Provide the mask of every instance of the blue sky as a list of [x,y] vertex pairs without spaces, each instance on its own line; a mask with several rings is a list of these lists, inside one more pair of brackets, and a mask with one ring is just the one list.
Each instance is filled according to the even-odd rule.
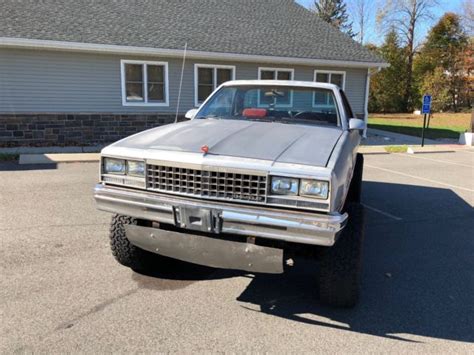
[[[462,0],[440,0],[438,6],[432,10],[434,17],[435,15],[434,21],[423,23],[418,29],[417,40],[422,41],[428,31],[433,24],[446,12],[453,12],[460,13],[462,8]],[[367,30],[367,34],[368,34],[366,42],[369,42],[379,44],[383,41],[383,33],[380,33],[375,24],[375,19],[376,11],[374,10],[372,15],[374,19],[372,23]],[[296,0],[297,2],[306,7],[310,7],[314,4],[314,0]],[[373,0],[374,3],[383,3],[384,0]],[[345,0],[348,5],[353,1],[351,0]]]

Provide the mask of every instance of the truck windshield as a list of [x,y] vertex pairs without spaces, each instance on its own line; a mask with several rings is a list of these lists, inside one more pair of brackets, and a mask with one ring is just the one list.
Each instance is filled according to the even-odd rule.
[[332,90],[320,88],[314,88],[291,86],[252,85],[248,86],[231,86],[223,87],[217,92],[201,107],[196,118],[199,119],[210,118],[240,120],[248,120],[304,124],[338,126],[340,121],[336,103]]

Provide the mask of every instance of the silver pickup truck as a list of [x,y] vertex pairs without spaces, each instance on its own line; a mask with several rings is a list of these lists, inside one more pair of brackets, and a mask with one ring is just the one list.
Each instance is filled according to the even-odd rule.
[[363,237],[363,209],[360,203],[363,159],[357,151],[366,122],[355,117],[343,91],[335,85],[310,82],[253,80],[227,82],[214,91],[202,105],[186,114],[187,121],[155,128],[133,135],[104,148],[101,153],[100,183],[95,187],[95,199],[99,209],[113,213],[110,232],[112,252],[119,263],[138,271],[153,267],[166,268],[173,259],[219,268],[227,268],[259,273],[281,273],[301,257],[315,258],[319,266],[314,270],[319,277],[319,294],[321,302],[335,306],[348,307],[355,305],[359,295],[360,262]]

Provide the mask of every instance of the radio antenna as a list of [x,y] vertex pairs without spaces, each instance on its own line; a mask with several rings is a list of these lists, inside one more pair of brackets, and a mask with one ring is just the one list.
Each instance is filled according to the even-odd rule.
[[179,88],[177,102],[176,111],[175,122],[176,124],[178,122],[178,118],[180,102],[180,98],[181,94],[182,86],[184,71],[186,57],[187,49],[187,42],[185,42],[183,57],[181,74]]

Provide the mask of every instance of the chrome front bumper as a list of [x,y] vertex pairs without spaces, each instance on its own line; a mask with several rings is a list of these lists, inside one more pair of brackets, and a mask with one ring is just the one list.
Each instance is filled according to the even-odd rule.
[[348,214],[323,214],[273,209],[183,198],[161,194],[97,184],[94,193],[95,199],[100,210],[129,216],[137,218],[175,225],[192,230],[198,230],[216,233],[226,233],[265,238],[297,243],[327,246],[332,246],[337,239],[339,233],[344,227],[347,222]]

